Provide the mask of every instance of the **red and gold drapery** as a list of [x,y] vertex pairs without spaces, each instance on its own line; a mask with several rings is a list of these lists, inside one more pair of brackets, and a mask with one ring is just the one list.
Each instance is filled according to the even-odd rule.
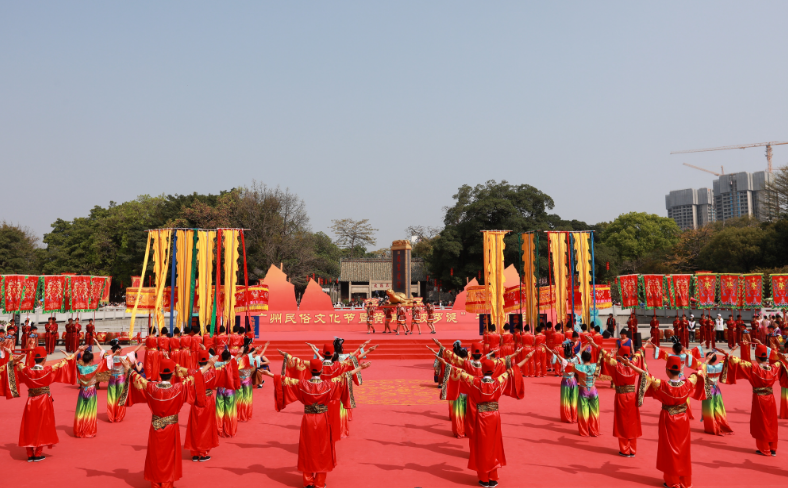
[[639,306],[638,287],[638,275],[624,275],[617,278],[622,301],[622,308],[635,308]]
[[604,308],[608,308],[612,307],[612,302],[610,290],[610,286],[606,285],[596,285],[595,290],[595,300],[597,309]]
[[670,276],[671,288],[671,308],[677,308],[686,309],[690,307],[690,294],[692,275],[684,274],[680,275],[674,275]]
[[521,304],[526,305],[527,302],[526,291],[525,287],[520,285],[514,285],[516,286],[506,287],[504,294],[504,310],[506,313],[515,312],[520,312]]
[[523,257],[523,268],[522,287],[524,297],[520,297],[522,304],[522,309],[525,316],[525,324],[529,324],[533,327],[539,322],[539,312],[536,276],[538,272],[537,252],[538,244],[535,233],[524,233],[522,236],[522,244],[521,248]]
[[741,303],[741,276],[737,274],[719,274],[720,300],[721,305],[727,308],[739,308]]
[[772,295],[774,306],[780,308],[788,307],[788,274],[772,274],[771,277],[772,291]]
[[66,302],[65,291],[68,285],[68,277],[60,275],[56,276],[45,276],[41,277],[43,281],[43,313],[64,312],[66,308]]
[[466,312],[470,313],[483,314],[489,313],[489,291],[486,285],[478,285],[476,286],[469,286],[466,290]]
[[104,289],[107,284],[107,277],[94,276],[91,280],[91,288],[89,298],[89,304],[88,308],[92,310],[96,310],[98,308],[104,293]]
[[646,301],[646,308],[652,309],[655,308],[662,308],[664,304],[665,295],[663,286],[664,282],[664,275],[643,275],[644,292]]
[[744,306],[747,308],[757,308],[762,306],[763,300],[763,274],[743,274],[744,286]]
[[3,292],[3,306],[5,313],[18,312],[34,312],[37,304],[37,294],[38,290],[39,276],[21,275],[5,275],[2,288]]
[[[551,310],[554,308],[556,301],[555,286],[543,286],[538,288],[538,293],[539,301],[538,303],[540,312],[546,312]],[[532,326],[536,326],[536,323],[533,323]]]
[[504,304],[503,297],[505,289],[504,262],[504,237],[509,231],[493,230],[495,231],[483,231],[484,272],[485,282],[489,290],[489,305],[491,318],[496,327],[499,332],[503,332],[503,327],[507,321],[504,310]]
[[91,283],[91,276],[71,276],[69,285],[70,301],[68,307],[68,311],[75,312],[90,311]]
[[[269,294],[269,290],[268,285],[258,285],[254,286],[250,286],[248,294],[249,298],[248,311],[252,312],[268,310]],[[235,310],[237,315],[247,310],[246,305],[246,287],[243,285],[238,285],[235,294]]]
[[702,273],[695,276],[696,283],[695,292],[697,303],[697,308],[713,308],[716,304],[717,274],[707,273]]

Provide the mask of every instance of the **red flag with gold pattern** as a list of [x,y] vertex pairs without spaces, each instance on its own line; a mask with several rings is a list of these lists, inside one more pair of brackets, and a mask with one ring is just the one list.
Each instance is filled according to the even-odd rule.
[[638,275],[625,275],[617,277],[622,301],[622,308],[633,308],[637,307],[639,303],[638,292]]

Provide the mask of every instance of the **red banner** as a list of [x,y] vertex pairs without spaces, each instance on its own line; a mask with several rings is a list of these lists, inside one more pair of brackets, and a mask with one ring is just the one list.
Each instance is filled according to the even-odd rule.
[[137,288],[140,286],[140,282],[141,278],[140,276],[131,276],[131,288]]
[[67,284],[67,277],[63,276],[42,276],[44,289],[43,294],[43,312],[63,312],[65,309],[65,292]]
[[674,308],[690,308],[690,288],[692,275],[672,275],[670,278],[672,286],[671,306]]
[[643,275],[644,285],[644,289],[646,300],[646,307],[651,309],[656,308],[662,308],[664,304],[664,299],[665,297],[663,287],[664,275]]
[[604,285],[595,285],[596,303],[596,308],[609,308],[612,306],[612,302],[610,290],[610,286]]
[[70,306],[69,311],[86,311],[90,310],[91,280],[91,276],[70,276]]
[[[140,299],[137,311],[151,311],[155,310],[156,292],[156,287],[143,287],[140,295]],[[134,307],[136,299],[138,287],[126,288],[126,302],[127,312],[131,312]],[[162,309],[165,312],[169,312],[171,297],[171,287],[164,287]],[[177,303],[177,286],[176,288],[176,305]]]
[[489,291],[487,286],[483,285],[471,286],[467,287],[466,302],[466,312],[475,313],[489,313]]
[[753,274],[749,275],[744,275],[744,304],[746,308],[758,308],[762,306],[763,298],[762,293],[763,275],[759,274]]
[[788,275],[784,274],[771,274],[772,290],[772,295],[774,306],[779,308],[788,307]]
[[35,310],[39,276],[13,275],[6,275],[4,281],[4,309],[6,313],[15,311],[22,312],[30,312]]
[[720,280],[720,301],[721,305],[731,308],[735,308],[740,306],[740,275],[734,274],[720,274],[719,278]]
[[714,274],[696,274],[696,298],[698,302],[698,306],[701,308],[710,308],[714,306],[716,302],[716,290],[717,276]]
[[[268,311],[269,293],[269,289],[267,285],[249,286],[249,304],[248,311],[252,312],[257,311]],[[236,314],[244,312],[247,310],[246,305],[246,297],[245,286],[237,286],[235,294],[236,302],[235,310]]]
[[91,286],[89,300],[89,309],[94,310],[98,309],[99,304],[103,295],[104,288],[107,284],[107,277],[91,277]]
[[622,304],[622,308],[633,308],[637,307],[639,303],[638,292],[638,275],[624,275],[617,278],[621,292]]
[[100,301],[102,303],[108,303],[109,301],[110,290],[112,278],[111,276],[106,276],[108,277],[101,277],[106,279],[106,280],[103,292]]
[[505,288],[504,297],[504,312],[509,313],[515,311],[519,311],[521,306],[525,307],[527,303],[526,295],[527,287],[522,287],[519,285]]

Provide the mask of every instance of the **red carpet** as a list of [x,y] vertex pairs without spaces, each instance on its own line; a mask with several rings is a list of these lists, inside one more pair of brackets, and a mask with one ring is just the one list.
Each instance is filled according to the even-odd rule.
[[[339,467],[328,476],[328,486],[436,487],[477,486],[475,475],[467,469],[467,440],[452,438],[445,404],[436,400],[438,391],[433,384],[430,360],[392,361],[372,359],[373,367],[364,372],[365,385],[356,389],[358,404],[351,426],[351,436],[338,444]],[[509,465],[501,470],[501,486],[558,487],[662,486],[661,473],[655,469],[658,404],[649,398],[642,409],[644,436],[640,440],[637,458],[619,458],[616,439],[612,437],[612,389],[600,387],[603,437],[580,438],[575,425],[557,423],[559,390],[557,378],[527,379],[526,398],[520,402],[506,397],[501,403],[505,448]],[[72,438],[72,424],[77,392],[76,387],[55,385],[53,391],[60,444],[45,453],[47,461],[27,464],[24,449],[17,447],[18,427],[25,398],[0,402],[0,458],[5,486],[42,485],[47,482],[66,487],[100,486],[145,487],[143,468],[150,414],[145,405],[131,407],[123,424],[109,424],[105,413],[106,391],[103,387],[99,396],[99,433],[97,439]],[[221,441],[209,463],[193,463],[184,450],[184,478],[175,486],[186,487],[233,486],[300,487],[301,477],[296,467],[298,433],[302,409],[294,404],[281,413],[274,412],[270,382],[261,390],[255,390],[254,419],[239,425],[238,437]],[[754,454],[754,442],[748,433],[750,390],[746,385],[721,386],[735,436],[715,437],[703,433],[699,419],[693,423],[694,486],[722,487],[745,486],[784,486],[788,477],[788,445],[783,444],[777,458],[765,458]],[[781,421],[780,436],[788,443],[788,421]],[[180,416],[183,430],[188,417],[188,405]],[[701,406],[693,404],[697,418]],[[651,361],[653,370],[658,370],[657,361]]]

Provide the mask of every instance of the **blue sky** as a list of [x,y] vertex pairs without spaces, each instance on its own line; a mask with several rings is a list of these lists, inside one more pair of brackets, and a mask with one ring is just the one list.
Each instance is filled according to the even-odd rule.
[[[594,223],[634,210],[666,215],[663,196],[671,189],[710,186],[713,176],[681,166],[682,161],[726,172],[764,170],[764,149],[670,156],[674,150],[788,139],[788,63],[786,58],[788,2],[452,2],[133,2],[0,2],[0,164],[4,189],[0,219],[25,225],[42,235],[56,218],[84,217],[92,206],[131,199],[140,194],[213,192],[258,181],[289,188],[305,199],[314,230],[328,231],[331,218],[368,218],[378,230],[379,248],[402,236],[408,224],[438,225],[458,186],[492,179],[531,184],[555,198],[558,215]],[[788,145],[775,148],[775,166],[788,165]]]

